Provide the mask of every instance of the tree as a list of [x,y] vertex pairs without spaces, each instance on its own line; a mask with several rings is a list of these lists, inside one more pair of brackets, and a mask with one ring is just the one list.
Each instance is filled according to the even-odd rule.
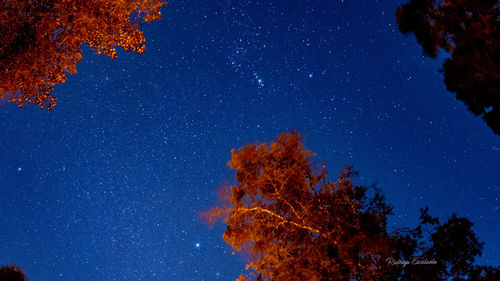
[[[228,226],[222,238],[237,251],[247,251],[250,255],[250,261],[247,267],[253,269],[249,277],[240,276],[239,280],[265,280],[280,281],[309,280],[316,281],[339,280],[449,280],[493,280],[500,274],[497,268],[473,266],[474,257],[481,254],[482,245],[476,238],[470,221],[453,215],[446,223],[440,224],[438,219],[430,216],[427,208],[422,210],[420,224],[413,229],[405,228],[387,232],[387,218],[393,211],[376,187],[357,186],[353,182],[354,173],[350,165],[342,169],[335,182],[328,182],[326,169],[315,172],[309,158],[313,153],[303,147],[297,132],[283,134],[269,145],[262,143],[245,146],[239,150],[232,150],[232,158],[228,165],[236,171],[236,180],[240,183],[221,190],[222,203],[201,215],[211,223],[222,217]],[[394,261],[413,261],[413,257],[418,257],[419,264],[404,266]]]
[[15,265],[12,265],[8,266],[4,266],[0,268],[0,281],[25,281],[26,279],[25,275],[24,274],[20,268]]
[[[409,281],[413,280],[418,281],[475,280],[488,280],[493,277],[498,275],[498,270],[490,267],[478,266],[474,265],[475,257],[481,255],[483,244],[479,242],[475,234],[472,230],[473,225],[467,218],[458,218],[454,213],[445,224],[440,224],[438,219],[428,215],[428,208],[421,210],[421,221],[418,227],[411,231],[412,239],[415,242],[409,247],[405,248],[412,252],[409,256],[418,257],[417,261],[427,262],[431,260],[436,262],[429,266],[424,270],[418,266],[406,267],[399,273],[399,280]],[[427,234],[426,240],[423,235]]]
[[443,67],[444,80],[448,90],[456,94],[456,98],[464,102],[473,114],[481,116],[495,133],[500,135],[500,8],[497,0],[413,0],[397,9],[396,16],[400,30],[403,34],[414,33],[418,42],[422,45],[425,54],[435,58],[439,48],[451,53],[451,57],[445,60]]
[[34,103],[43,108],[52,109],[57,99],[50,94],[54,85],[60,84],[65,81],[67,73],[76,73],[76,65],[82,58],[81,44],[87,43],[97,54],[105,54],[112,58],[116,58],[116,47],[119,46],[126,50],[141,53],[145,50],[143,43],[145,39],[143,33],[138,29],[143,22],[149,22],[160,18],[160,7],[166,3],[162,0],[88,0],[84,1],[64,0],[28,0],[16,1],[1,1],[0,6],[0,57],[0,99],[6,99],[10,102],[16,102],[19,107],[25,107],[26,102]]
[[[204,215],[211,220],[223,216],[228,226],[223,239],[239,251],[245,246],[252,255],[254,260],[246,267],[251,267],[258,273],[257,280],[349,280],[378,280],[380,276],[380,269],[390,253],[390,239],[386,231],[386,215],[392,211],[384,202],[384,198],[377,193],[372,199],[366,198],[367,187],[353,185],[351,178],[352,172],[351,166],[344,168],[335,183],[326,182],[326,170],[315,174],[307,157],[314,154],[303,148],[298,134],[294,132],[290,134],[284,134],[269,147],[264,144],[244,146],[240,151],[232,150],[232,160],[227,164],[232,168],[237,170],[236,177],[240,184],[231,187],[230,193],[226,195],[226,207],[214,207]],[[239,280],[246,280],[244,276]]]

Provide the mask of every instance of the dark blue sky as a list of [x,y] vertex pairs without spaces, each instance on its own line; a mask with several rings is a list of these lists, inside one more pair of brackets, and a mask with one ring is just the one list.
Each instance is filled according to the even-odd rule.
[[305,145],[318,155],[313,161],[326,164],[332,178],[344,163],[356,165],[358,184],[377,183],[395,209],[391,222],[398,226],[415,226],[419,215],[419,208],[429,206],[431,214],[445,219],[454,212],[471,220],[475,231],[485,245],[480,264],[500,265],[500,141],[481,119],[475,117],[445,89],[439,69],[442,61],[426,58],[413,36],[405,37],[398,32],[394,14],[395,8],[404,1],[325,1],[189,1],[171,0],[162,11],[163,20],[144,26],[147,49],[145,54],[120,52],[116,60],[93,54],[87,46],[77,72],[53,92],[59,99],[55,109],[49,112],[31,105],[24,111],[11,104],[0,104],[0,191],[0,265],[18,263],[32,281],[63,280],[233,280],[244,270],[244,260],[222,241],[223,225],[210,229],[199,220],[198,213],[216,203],[215,189],[227,180],[232,181],[234,174],[226,165],[230,158],[230,150],[257,141],[271,141],[284,132],[295,129],[305,136]]

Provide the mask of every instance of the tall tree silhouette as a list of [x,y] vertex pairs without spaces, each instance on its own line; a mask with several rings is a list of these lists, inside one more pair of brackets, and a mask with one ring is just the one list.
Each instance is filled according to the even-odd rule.
[[[392,280],[411,281],[441,281],[454,280],[458,281],[463,280],[481,280],[485,281],[500,280],[500,269],[489,266],[482,266],[474,265],[475,257],[481,256],[483,244],[479,242],[475,234],[472,229],[473,224],[467,218],[460,218],[453,214],[444,224],[440,224],[438,219],[428,215],[428,208],[421,209],[421,223],[414,229],[407,231],[405,235],[400,235],[401,233],[394,234],[394,237],[398,237],[394,253],[399,253],[399,259],[406,257],[412,257],[409,261],[414,266],[405,266],[396,271],[396,276],[392,275]],[[407,252],[401,256],[400,250]],[[421,266],[425,263],[425,267]]]
[[396,16],[400,30],[403,34],[414,33],[418,41],[422,46],[425,54],[434,58],[440,48],[451,53],[451,57],[445,60],[443,67],[444,80],[448,90],[456,94],[456,98],[464,102],[472,113],[481,116],[496,134],[500,134],[500,8],[498,0],[413,0],[396,10]]
[[[221,190],[221,203],[201,215],[211,223],[222,217],[228,226],[223,236],[224,240],[238,251],[248,251],[251,259],[246,269],[253,269],[248,277],[240,276],[239,280],[271,280],[275,281],[314,280],[320,281],[333,280],[434,280],[485,280],[498,276],[498,268],[473,266],[475,256],[480,255],[482,246],[471,229],[472,223],[466,219],[453,216],[444,224],[439,224],[439,220],[427,214],[428,209],[422,209],[421,223],[414,229],[405,228],[387,232],[387,216],[391,214],[392,209],[375,187],[358,186],[354,184],[352,167],[345,167],[333,183],[326,180],[326,169],[315,173],[309,158],[314,153],[304,148],[297,132],[281,134],[278,140],[269,144],[254,144],[232,151],[232,158],[228,165],[236,171],[236,179],[239,184]],[[419,264],[405,266],[397,261],[413,261],[414,256]]]
[[25,0],[21,1],[0,1],[0,84],[0,98],[12,102],[16,102],[18,106],[25,107],[25,102],[35,103],[42,108],[52,109],[57,99],[51,95],[52,86],[65,82],[67,73],[76,73],[76,63],[82,59],[81,45],[86,42],[96,53],[109,55],[112,59],[116,57],[116,47],[121,46],[124,50],[140,53],[144,52],[144,44],[145,39],[139,28],[142,22],[148,22],[161,18],[159,8],[166,3],[162,0],[91,0],[81,1],[59,0]]
[[26,279],[25,275],[24,274],[20,268],[14,265],[9,265],[11,266],[4,266],[0,268],[0,281],[25,281]]

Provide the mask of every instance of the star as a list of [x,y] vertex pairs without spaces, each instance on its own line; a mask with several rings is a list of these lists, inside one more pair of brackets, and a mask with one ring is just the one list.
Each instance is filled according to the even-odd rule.
[[258,85],[260,86],[264,86],[263,79],[262,78],[258,78],[257,81]]
[[260,75],[258,73],[254,72],[253,75],[256,80],[257,83],[259,87],[263,87],[264,85],[264,79],[260,77]]

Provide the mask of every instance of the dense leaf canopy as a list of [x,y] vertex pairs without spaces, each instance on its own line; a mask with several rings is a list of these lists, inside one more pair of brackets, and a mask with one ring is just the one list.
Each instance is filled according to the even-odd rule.
[[81,45],[86,42],[96,52],[106,54],[112,58],[116,58],[116,47],[120,46],[126,50],[140,53],[144,52],[144,36],[139,29],[141,22],[148,22],[161,18],[159,9],[165,2],[161,0],[18,0],[0,1],[0,98],[15,102],[21,107],[25,106],[25,102],[32,102],[43,108],[52,109],[57,99],[51,95],[53,86],[64,82],[68,73],[76,73],[76,63],[82,59]]
[[15,265],[12,265],[8,266],[4,266],[0,268],[0,281],[25,281],[26,279],[25,275],[24,274],[20,268]]
[[[412,229],[403,228],[387,232],[387,218],[392,210],[376,187],[357,186],[352,181],[353,172],[351,167],[345,167],[334,182],[327,182],[326,171],[315,172],[308,158],[314,154],[304,148],[297,133],[282,134],[278,140],[269,144],[254,144],[232,151],[232,158],[228,165],[236,171],[236,179],[240,184],[221,190],[221,204],[202,215],[211,222],[223,217],[227,227],[223,239],[238,251],[247,251],[251,259],[247,267],[253,269],[249,277],[240,276],[239,280],[271,280],[276,281],[311,280],[315,281],[340,280],[443,280],[492,280],[500,276],[499,270],[489,267],[478,267],[474,265],[474,257],[481,254],[481,246],[472,230],[472,223],[465,218],[459,218],[454,214],[445,224],[440,224],[438,219],[427,214],[427,209],[422,210],[420,225]],[[406,261],[412,263],[414,258],[419,264],[405,266],[397,262]]]
[[397,9],[396,15],[400,31],[405,34],[414,33],[418,41],[422,46],[425,54],[434,58],[440,48],[451,53],[451,57],[446,60],[443,66],[444,78],[448,90],[457,94],[456,98],[464,102],[472,113],[481,116],[495,133],[500,135],[500,6],[498,0],[411,0],[409,3]]

